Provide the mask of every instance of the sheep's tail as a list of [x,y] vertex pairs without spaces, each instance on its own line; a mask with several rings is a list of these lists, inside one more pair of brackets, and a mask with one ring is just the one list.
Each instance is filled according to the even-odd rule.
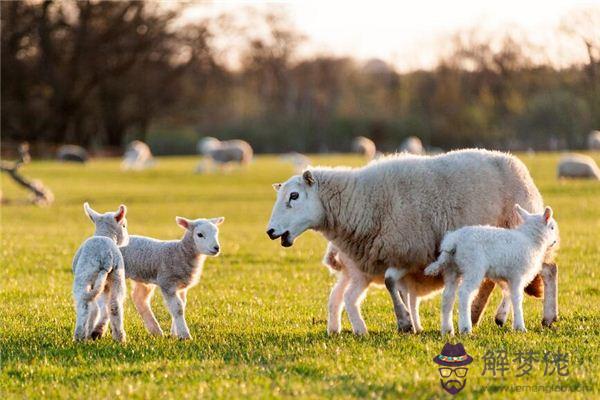
[[449,264],[450,264],[456,251],[456,247],[454,243],[447,245],[444,243],[442,243],[441,252],[437,260],[428,266],[424,271],[425,275],[432,276],[439,275],[442,270]]

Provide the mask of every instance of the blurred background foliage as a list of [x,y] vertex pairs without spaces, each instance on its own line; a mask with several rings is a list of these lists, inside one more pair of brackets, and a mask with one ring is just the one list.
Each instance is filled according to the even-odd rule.
[[[588,63],[559,69],[541,60],[525,38],[507,33],[490,37],[475,30],[459,32],[449,38],[435,68],[401,72],[382,60],[373,59],[366,62],[324,54],[305,56],[298,49],[308,38],[296,29],[284,10],[275,8],[262,12],[248,11],[243,23],[227,14],[183,24],[181,16],[187,3],[176,3],[167,8],[156,2],[118,1],[43,1],[1,2],[1,126],[3,143],[28,140],[39,155],[61,143],[80,144],[98,153],[117,154],[124,144],[135,138],[148,142],[156,154],[194,154],[196,141],[203,136],[247,139],[257,152],[320,152],[349,150],[352,138],[360,134],[372,138],[383,151],[394,151],[405,136],[419,136],[426,146],[448,149],[473,145],[512,150],[582,148],[589,130],[600,128],[600,36],[596,37],[600,20],[597,10],[567,15],[560,33],[575,39],[574,43],[587,48]],[[237,63],[228,62],[216,42],[229,40],[240,56]]]

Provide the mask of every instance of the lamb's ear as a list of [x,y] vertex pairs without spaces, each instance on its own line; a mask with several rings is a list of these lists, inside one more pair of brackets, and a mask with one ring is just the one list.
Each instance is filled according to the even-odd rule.
[[310,186],[314,184],[315,182],[315,180],[311,171],[309,170],[305,170],[303,173],[303,179],[307,185],[308,184]]
[[119,207],[119,209],[114,213],[114,217],[115,219],[118,223],[122,221],[123,220],[125,216],[127,211],[127,207],[125,205],[121,204]]
[[551,219],[553,215],[553,211],[551,207],[546,207],[543,215],[545,222],[548,223],[550,219]]
[[189,229],[191,226],[191,222],[190,220],[183,217],[176,216],[176,218],[175,219],[177,224],[181,227],[185,229]]
[[84,210],[85,214],[89,217],[91,221],[95,223],[100,214],[93,210],[90,206],[88,202],[85,202],[83,205]]
[[272,184],[272,185],[275,191],[279,191],[279,190],[282,186],[282,184],[280,183],[276,183]]
[[216,217],[218,218],[213,218],[209,220],[209,221],[218,226],[219,225],[220,225],[225,221],[225,217]]
[[520,217],[524,220],[530,215],[527,211],[522,208],[519,204],[515,204],[515,210]]

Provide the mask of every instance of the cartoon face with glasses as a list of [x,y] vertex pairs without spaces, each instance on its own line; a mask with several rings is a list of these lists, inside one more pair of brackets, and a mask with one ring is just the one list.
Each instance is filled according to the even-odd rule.
[[443,389],[449,393],[454,395],[461,391],[466,385],[466,378],[468,370],[465,366],[469,364],[473,361],[472,357],[467,354],[461,342],[455,345],[448,343],[446,343],[438,356],[434,357],[433,361],[439,365],[440,383]]

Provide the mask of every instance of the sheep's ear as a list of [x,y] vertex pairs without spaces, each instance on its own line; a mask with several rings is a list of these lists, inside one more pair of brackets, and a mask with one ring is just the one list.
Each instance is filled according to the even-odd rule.
[[218,226],[219,225],[220,225],[225,221],[225,217],[216,217],[218,218],[213,218],[209,220],[209,221]]
[[176,216],[176,218],[175,219],[177,224],[181,227],[185,229],[189,229],[191,225],[191,221],[187,219],[182,217]]
[[275,191],[279,191],[282,186],[282,184],[280,183],[276,183],[272,184],[272,185]]
[[83,205],[84,210],[85,214],[89,217],[91,221],[95,223],[97,218],[99,217],[99,214],[91,208],[88,202],[85,202]]
[[315,180],[311,171],[310,170],[306,170],[303,174],[303,180],[310,186],[314,184],[315,182]]
[[115,219],[118,223],[122,222],[125,216],[127,211],[127,207],[125,205],[121,204],[119,207],[119,209],[114,213],[114,217]]
[[522,208],[519,204],[515,204],[515,210],[520,217],[524,220],[530,215],[527,211]]
[[553,211],[551,207],[546,207],[543,215],[545,222],[548,223],[550,219],[551,219],[553,215]]

